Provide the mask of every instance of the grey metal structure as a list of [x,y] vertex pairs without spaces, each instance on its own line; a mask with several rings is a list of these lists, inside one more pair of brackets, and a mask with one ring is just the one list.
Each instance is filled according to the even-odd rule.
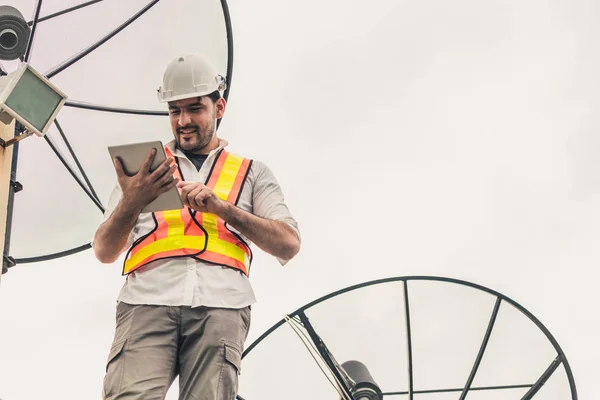
[[[14,143],[11,177],[11,183],[9,195],[5,242],[2,266],[2,274],[6,273],[8,269],[18,264],[41,262],[71,255],[92,248],[89,242],[76,247],[41,256],[21,258],[10,257],[10,244],[12,224],[13,206],[15,199],[15,193],[24,189],[17,179],[18,143]],[[96,206],[100,212],[104,212],[104,208],[100,199],[82,167],[57,118],[54,123],[63,141],[75,163],[83,179],[81,179],[60,153],[57,146],[49,136],[44,137],[46,142],[84,192]],[[113,38],[137,20],[161,0],[152,0],[124,22],[99,40],[43,74],[49,79],[59,74]],[[31,28],[24,54],[20,59],[25,62],[29,60],[34,43],[36,31],[38,24],[104,1],[105,0],[93,0],[41,17],[42,0],[37,0],[33,20],[26,23]],[[65,107],[79,108],[93,111],[148,116],[165,116],[169,113],[163,111],[123,108],[106,105],[92,104],[75,100],[67,100]],[[226,0],[220,0],[227,36],[227,69],[225,78],[227,86],[223,96],[227,101],[231,88],[233,65],[233,35],[228,5]],[[24,130],[18,123],[15,128],[15,137],[18,138]]]
[[[408,390],[387,391],[380,394],[383,399],[399,397],[414,399],[415,395],[452,392],[457,393],[460,400],[465,399],[470,391],[500,391],[508,389],[528,389],[520,400],[531,400],[561,365],[568,381],[571,400],[578,400],[576,387],[571,368],[561,347],[547,328],[530,312],[517,302],[498,292],[475,283],[446,277],[428,276],[405,276],[369,281],[333,292],[307,304],[287,316],[298,320],[307,332],[331,372],[344,386],[344,391],[348,397],[356,400],[369,399],[377,399],[377,397],[366,397],[356,393],[358,387],[343,376],[350,371],[370,388],[377,394],[377,376],[372,377],[366,369],[355,363],[351,363],[351,368],[345,371],[340,368],[332,353],[317,332],[318,327],[313,326],[308,316],[313,307],[340,295],[367,287],[393,282],[401,283],[404,288],[404,315],[398,316],[404,320],[406,331],[406,344],[408,359],[408,376],[406,377]],[[410,283],[417,281],[441,282],[455,285],[459,285],[489,294],[495,298],[494,306],[491,311],[488,324],[476,358],[473,363],[470,373],[462,387],[426,388],[415,388],[414,383],[413,360],[413,344],[411,330]],[[549,363],[545,371],[533,382],[521,382],[509,385],[485,386],[473,386],[473,382],[481,363],[496,321],[502,303],[512,306],[533,323],[544,335],[557,353]],[[286,323],[286,319],[281,319],[247,347],[242,356],[243,359],[276,330]],[[238,395],[237,400],[254,400]],[[348,364],[342,362],[341,367]]]

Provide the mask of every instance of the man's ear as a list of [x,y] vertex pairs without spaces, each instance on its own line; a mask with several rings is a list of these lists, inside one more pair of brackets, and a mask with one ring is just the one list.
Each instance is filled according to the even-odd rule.
[[225,99],[222,97],[215,102],[216,114],[217,119],[218,119],[222,118],[225,112],[226,107],[227,103]]

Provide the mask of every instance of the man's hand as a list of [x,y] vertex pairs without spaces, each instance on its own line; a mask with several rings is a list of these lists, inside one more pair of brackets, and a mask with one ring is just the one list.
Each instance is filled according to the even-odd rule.
[[214,192],[203,184],[198,182],[191,182],[181,181],[177,186],[180,190],[181,197],[183,201],[184,205],[199,212],[205,212],[214,214],[221,216],[225,206],[223,200],[217,197]]
[[176,185],[179,180],[173,177],[176,166],[172,158],[167,158],[155,171],[149,172],[156,153],[154,148],[148,155],[139,172],[130,177],[126,175],[119,159],[114,160],[119,184],[123,193],[121,199],[111,215],[98,229],[94,237],[93,246],[96,257],[102,263],[113,263],[125,249],[129,235],[144,207],[149,204],[161,194],[169,190]]
[[138,172],[132,176],[127,176],[119,159],[114,159],[118,181],[123,193],[122,201],[127,208],[140,212],[146,206],[156,199],[160,195],[168,191],[178,183],[180,179],[172,177],[177,166],[172,157],[168,158],[157,167],[155,171],[150,172],[150,168],[156,154],[156,149],[152,149]]
[[263,250],[272,255],[285,260],[291,259],[298,253],[300,245],[299,238],[290,226],[285,222],[261,218],[241,209],[233,204],[220,199],[213,191],[201,183],[181,181],[177,186],[180,190],[181,198],[186,206],[199,212],[208,212],[216,215],[241,233]]

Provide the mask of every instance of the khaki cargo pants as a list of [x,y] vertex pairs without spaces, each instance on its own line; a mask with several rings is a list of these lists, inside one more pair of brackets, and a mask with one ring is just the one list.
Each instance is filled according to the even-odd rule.
[[175,377],[179,375],[179,400],[234,400],[238,390],[238,376],[241,371],[241,355],[250,324],[250,306],[242,309],[172,307],[168,306],[134,305],[119,303],[117,307],[115,336],[109,354],[103,386],[103,400],[163,400]]

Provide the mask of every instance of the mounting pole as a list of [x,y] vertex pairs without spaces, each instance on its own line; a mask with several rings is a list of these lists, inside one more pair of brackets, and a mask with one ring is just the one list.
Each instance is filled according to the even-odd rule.
[[[13,144],[8,146],[0,146],[0,254],[2,258],[1,266],[0,279],[5,269],[5,263],[8,268],[8,259],[5,259],[5,249],[8,250],[8,239],[10,236],[10,232],[7,232],[7,224],[9,219],[11,219],[12,209],[12,200],[15,190],[12,177],[13,171],[13,151],[16,150]],[[5,142],[11,141],[15,135],[15,120],[9,123],[0,122],[0,138]]]

